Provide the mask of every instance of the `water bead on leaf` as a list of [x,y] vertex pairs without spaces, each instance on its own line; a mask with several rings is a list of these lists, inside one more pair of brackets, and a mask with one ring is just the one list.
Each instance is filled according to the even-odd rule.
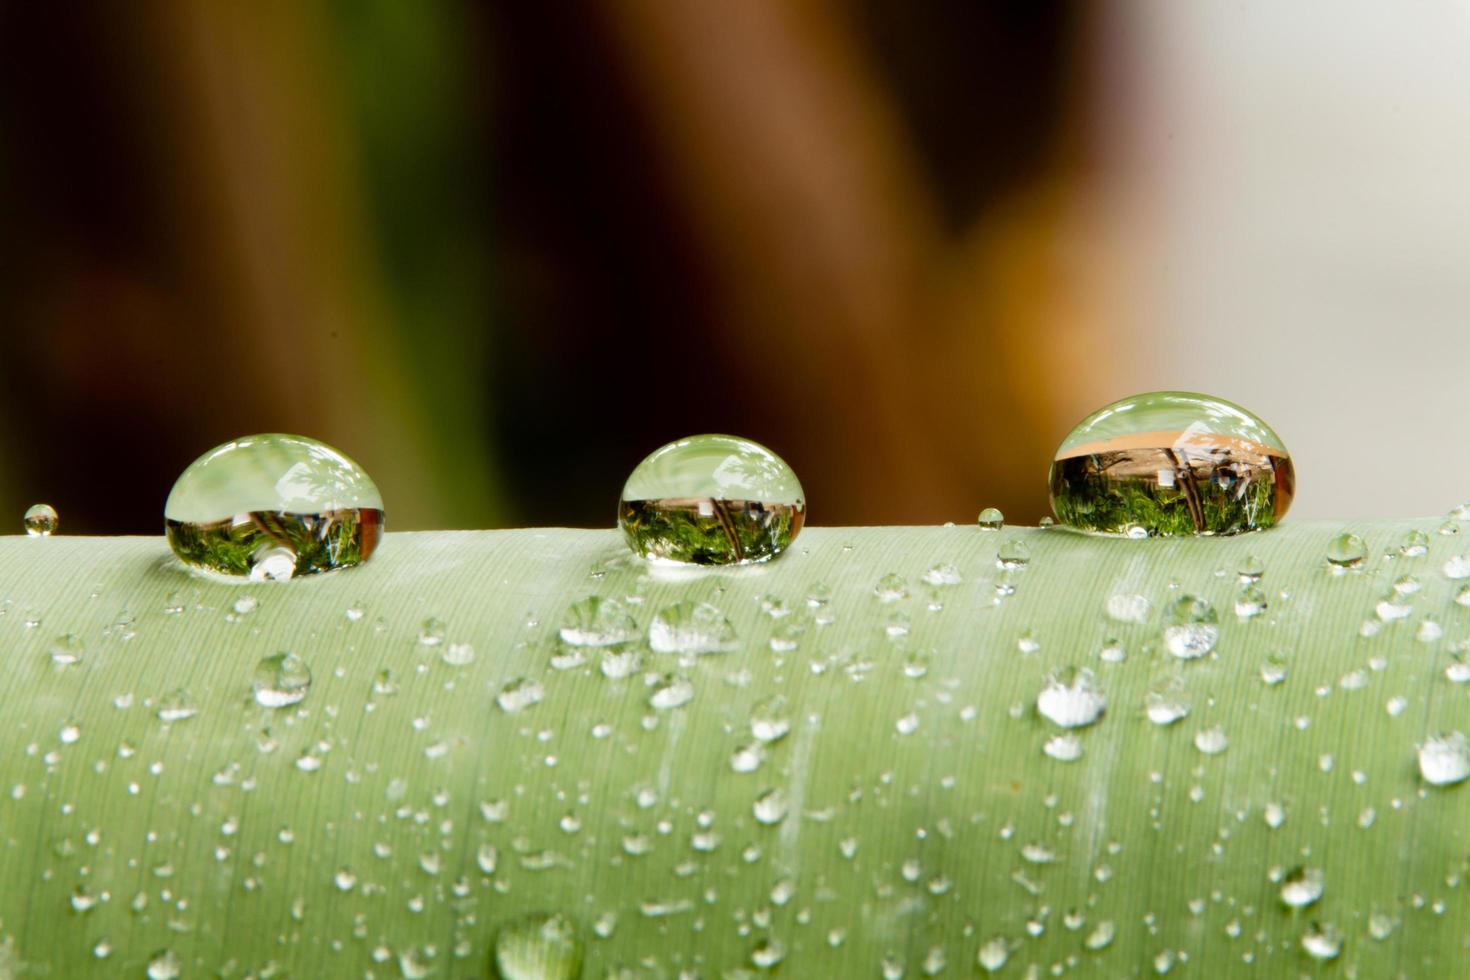
[[1230,402],[1204,395],[1181,392],[1154,392],[1117,401],[1088,416],[1062,441],[1049,472],[1052,506],[1060,521],[1087,531],[1135,536],[1232,534],[1274,526],[1286,512],[1294,494],[1294,468],[1281,439],[1260,419]]
[[642,460],[629,477],[619,502],[618,522],[631,549],[647,560],[676,564],[719,565],[762,562],[781,554],[797,536],[805,519],[804,491],[791,468],[771,451],[749,440],[725,435],[699,435],[669,443]]
[[294,435],[269,434],[244,437],[216,447],[191,464],[176,481],[165,506],[166,532],[170,546],[183,563],[198,570],[233,579],[280,580],[352,566],[366,560],[376,548],[382,534],[383,512],[379,492],[367,474],[348,457],[316,440]]
[[39,503],[33,505],[26,510],[23,517],[23,525],[28,536],[35,537],[48,537],[57,530],[59,523],[58,513],[50,504]]

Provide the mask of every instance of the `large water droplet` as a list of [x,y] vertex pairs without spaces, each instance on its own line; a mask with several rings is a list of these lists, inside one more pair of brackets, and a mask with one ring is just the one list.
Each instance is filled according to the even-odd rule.
[[1086,418],[1066,437],[1054,456],[1050,474],[1052,508],[1063,522],[1083,530],[1135,536],[1239,533],[1273,526],[1288,511],[1294,492],[1294,468],[1282,441],[1262,420],[1237,405],[1211,396],[1182,392],[1156,392],[1133,396],[1105,406]]
[[649,647],[656,652],[695,655],[728,652],[736,647],[737,637],[732,625],[719,608],[707,603],[688,600],[662,608],[655,616],[648,629]]
[[502,927],[496,937],[492,960],[496,976],[505,980],[575,980],[581,975],[583,951],[577,928],[571,920],[559,914],[533,915]]
[[28,536],[35,537],[47,537],[54,533],[59,525],[59,516],[57,512],[50,504],[39,503],[33,505],[26,510],[23,517],[23,525]]
[[1433,785],[1451,785],[1459,783],[1470,777],[1470,743],[1462,732],[1454,731],[1446,735],[1430,737],[1418,750],[1418,760],[1421,773],[1425,781]]
[[1218,614],[1208,601],[1197,596],[1185,594],[1174,601],[1167,610],[1163,635],[1166,648],[1173,655],[1181,659],[1195,659],[1206,655],[1214,649],[1219,637]]
[[261,659],[256,666],[252,682],[253,695],[257,703],[266,708],[281,708],[297,704],[305,698],[312,682],[312,674],[305,660],[293,652],[282,652]]
[[383,525],[382,503],[376,486],[355,462],[323,443],[301,436],[270,434],[245,437],[216,447],[190,465],[176,481],[165,506],[167,541],[181,561],[196,569],[234,579],[279,580],[356,565],[370,557],[379,542]]
[[617,601],[593,595],[572,604],[568,609],[559,628],[559,638],[569,645],[583,647],[600,647],[615,646],[631,641],[636,636],[637,626],[631,614]]
[[1009,959],[1011,948],[1009,941],[1004,937],[998,937],[993,938],[980,946],[977,955],[977,964],[988,972],[994,973],[1003,968]]
[[979,512],[978,519],[978,524],[981,529],[988,530],[998,530],[1003,526],[1004,517],[1000,509],[993,507],[986,507]]
[[1051,678],[1038,696],[1036,704],[1038,712],[1056,725],[1066,728],[1084,727],[1095,723],[1102,716],[1107,704],[1105,695],[1095,687],[1092,671],[1081,669],[1069,680],[1064,676]]
[[752,441],[726,435],[699,435],[671,442],[652,453],[635,468],[624,487],[618,510],[618,522],[631,549],[648,560],[681,564],[720,565],[766,561],[784,551],[799,532],[805,518],[805,495],[792,469],[771,451]]

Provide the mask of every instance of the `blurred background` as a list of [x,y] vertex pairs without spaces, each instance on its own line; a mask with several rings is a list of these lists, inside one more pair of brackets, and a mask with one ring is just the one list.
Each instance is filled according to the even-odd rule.
[[63,532],[156,533],[172,479],[203,450],[245,432],[313,434],[360,460],[380,485],[391,529],[611,524],[622,480],[644,454],[678,435],[725,430],[761,440],[797,468],[816,524],[968,522],[986,505],[1028,524],[1047,512],[1045,470],[1061,436],[1093,407],[1142,389],[1195,388],[1243,403],[1276,427],[1298,462],[1297,518],[1428,516],[1470,497],[1470,5],[1288,2],[1055,4],[617,0],[564,4],[376,1],[236,4],[146,0],[134,4],[0,4],[0,515],[44,499],[60,509]]

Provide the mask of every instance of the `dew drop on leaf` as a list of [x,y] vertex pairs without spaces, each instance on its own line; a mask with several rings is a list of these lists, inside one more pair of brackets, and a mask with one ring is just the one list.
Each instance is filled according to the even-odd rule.
[[774,453],[753,441],[726,435],[699,435],[671,442],[653,452],[634,469],[623,488],[618,508],[618,523],[631,550],[647,560],[669,564],[724,565],[766,561],[784,552],[799,533],[806,515],[804,491],[791,468]]
[[380,542],[383,525],[382,500],[374,483],[354,461],[323,443],[300,436],[271,434],[243,437],[214,448],[187,467],[175,483],[165,505],[165,530],[171,549],[185,565],[203,572],[236,580],[281,580],[354,566],[370,557]]
[[48,537],[56,531],[59,525],[59,517],[57,512],[50,504],[39,503],[31,506],[24,512],[23,523],[26,534],[31,537]]

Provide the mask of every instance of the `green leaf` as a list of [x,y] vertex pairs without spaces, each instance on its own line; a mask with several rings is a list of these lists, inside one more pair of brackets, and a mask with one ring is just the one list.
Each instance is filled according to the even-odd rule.
[[[539,976],[970,976],[1004,960],[1000,974],[1294,976],[1327,967],[1312,954],[1340,950],[1330,969],[1357,976],[1457,976],[1469,958],[1470,786],[1425,782],[1417,749],[1435,734],[1470,730],[1465,678],[1470,609],[1456,602],[1468,541],[1431,521],[1301,524],[1226,539],[1112,540],[1057,529],[811,528],[768,566],[654,571],[633,559],[614,530],[391,534],[364,567],[286,583],[234,587],[188,576],[154,538],[0,540],[0,648],[9,680],[0,711],[0,976],[169,976],[493,976],[497,968]],[[675,602],[709,603],[739,637],[733,650],[681,657],[648,649],[645,632],[659,610]],[[1209,602],[1219,623],[1213,652],[1187,662],[1169,653],[1165,623],[1200,621],[1186,594]],[[1362,568],[1335,572],[1324,558],[1331,538],[1346,529],[1369,544]],[[593,595],[617,602],[579,608],[577,648],[557,638],[567,607]],[[996,550],[1014,538],[1027,544],[1029,562],[1003,571]],[[1411,529],[1429,532],[1427,555],[1400,554],[1399,543]],[[1264,569],[1254,594],[1238,578],[1252,554]],[[622,644],[629,615],[640,639]]]

